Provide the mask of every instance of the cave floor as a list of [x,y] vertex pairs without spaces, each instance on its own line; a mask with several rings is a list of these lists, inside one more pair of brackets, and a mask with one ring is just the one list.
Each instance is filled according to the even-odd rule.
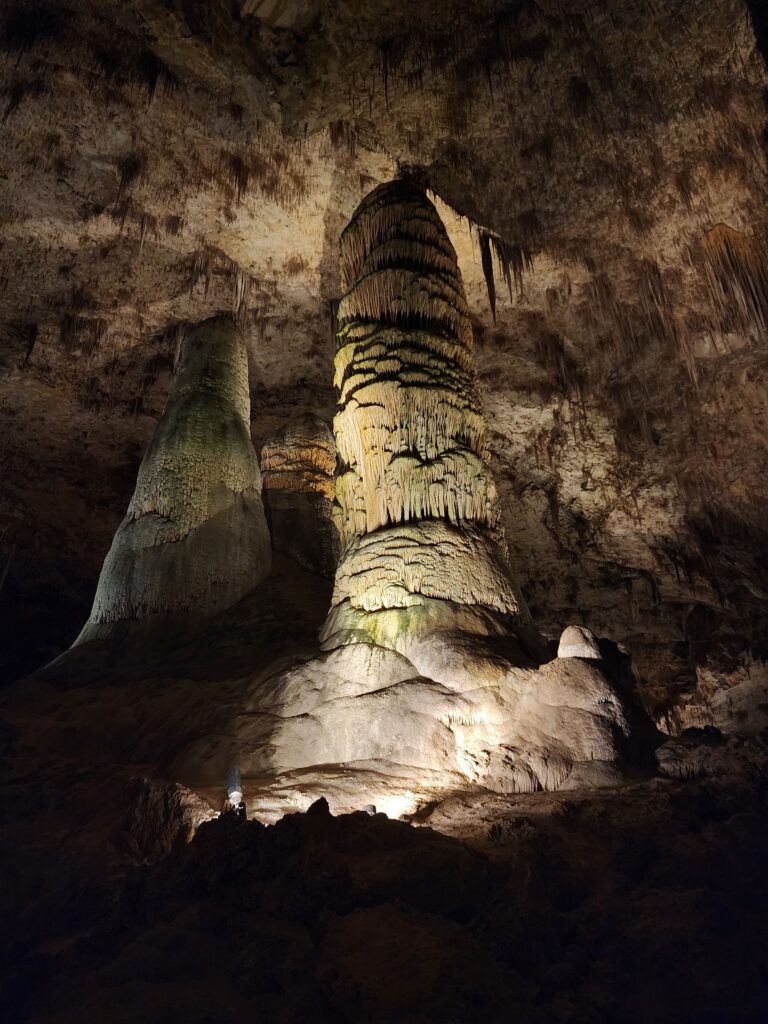
[[[262,666],[310,649],[326,604],[322,593],[310,608],[294,596],[307,590],[295,572],[271,583],[195,640],[181,640],[155,675],[146,676],[147,649],[125,647],[121,654],[77,648],[62,662],[5,692],[0,730],[0,856],[5,870],[0,895],[0,1000],[14,1024],[230,1022],[487,1022],[756,1024],[765,1020],[768,1003],[768,828],[768,737],[700,736],[665,746],[667,777],[639,774],[609,788],[510,794],[458,790],[423,800],[408,820],[396,820],[397,812],[336,814],[340,806],[318,775],[293,814],[243,822],[214,816],[224,792],[214,793],[172,773],[180,736],[214,733],[241,706],[243,681]],[[355,788],[355,772],[347,766],[345,786]],[[291,636],[274,625],[292,621]]]
[[270,826],[226,816],[203,823],[191,841],[157,834],[157,804],[169,795],[149,788],[132,810],[116,796],[117,775],[59,761],[9,779],[2,840],[6,880],[3,897],[4,986],[13,1021],[194,1022],[284,1021],[375,1022],[436,1021],[647,1022],[756,1022],[766,1019],[768,929],[766,743],[758,737],[724,744],[712,756],[709,775],[695,779],[643,779],[616,789],[542,794],[459,794],[422,809],[411,823],[362,812],[332,816],[323,800]]

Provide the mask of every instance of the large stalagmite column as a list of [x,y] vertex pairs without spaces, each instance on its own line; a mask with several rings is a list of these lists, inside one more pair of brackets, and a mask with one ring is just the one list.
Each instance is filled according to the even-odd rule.
[[[360,205],[341,239],[342,300],[339,308],[335,381],[339,398],[334,426],[339,464],[336,483],[337,515],[343,545],[331,612],[323,633],[326,638],[343,628],[364,629],[380,640],[392,640],[392,631],[419,628],[418,622],[446,623],[456,618],[456,606],[484,613],[486,619],[509,623],[528,621],[527,611],[510,576],[496,490],[489,470],[486,430],[478,398],[471,352],[472,330],[455,253],[436,210],[422,192],[404,180],[377,187]],[[377,615],[390,609],[412,609],[408,616]]]
[[170,614],[181,622],[207,616],[238,602],[269,572],[271,559],[269,535],[261,499],[261,476],[250,436],[250,405],[247,351],[242,337],[231,319],[217,316],[200,324],[184,343],[169,399],[141,464],[133,497],[104,562],[90,618],[77,642],[107,636],[139,620],[165,621]]

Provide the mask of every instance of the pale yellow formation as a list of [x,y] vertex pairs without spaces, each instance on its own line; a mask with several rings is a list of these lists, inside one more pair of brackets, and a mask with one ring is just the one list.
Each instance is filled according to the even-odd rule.
[[334,497],[334,476],[336,457],[334,439],[326,424],[313,415],[307,414],[291,419],[280,432],[266,441],[261,451],[261,470],[264,491],[297,491],[320,494],[331,502]]
[[[339,400],[334,424],[337,452],[336,515],[343,548],[332,602],[365,612],[411,607],[431,598],[488,608],[512,619],[526,613],[509,575],[498,497],[488,465],[487,433],[478,396],[471,352],[472,330],[456,256],[438,214],[422,192],[403,180],[379,187],[362,202],[341,238],[341,276],[345,294],[339,306],[335,382]],[[333,629],[333,612],[324,635]]]
[[459,604],[484,606],[505,614],[517,607],[518,597],[508,575],[508,569],[499,546],[489,543],[486,532],[473,524],[465,523],[460,527],[439,521],[422,520],[358,537],[349,546],[337,571],[334,600],[348,600],[353,608],[367,612],[417,605],[425,598],[447,598]]
[[231,504],[231,495],[261,488],[259,469],[250,439],[250,404],[247,355],[244,344],[232,324],[222,321],[208,321],[191,336],[183,349],[172,393],[139,469],[136,486],[126,517],[126,523],[154,513],[165,520],[161,531],[163,542],[178,541]]
[[184,341],[179,366],[168,402],[140,466],[134,494],[102,568],[91,616],[79,640],[110,634],[110,625],[181,612],[194,616],[207,616],[238,601],[269,572],[271,555],[268,530],[261,501],[261,476],[250,436],[250,406],[247,350],[237,327],[227,318],[214,318],[202,324]]

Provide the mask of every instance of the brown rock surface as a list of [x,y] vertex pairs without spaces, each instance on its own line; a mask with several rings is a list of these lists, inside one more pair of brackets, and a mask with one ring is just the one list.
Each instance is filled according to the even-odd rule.
[[[757,0],[595,0],[424,0],[420,5],[326,0],[69,0],[6,0],[0,25],[0,675],[21,677],[69,646],[89,612],[101,567],[168,397],[176,357],[192,325],[220,313],[235,317],[249,351],[250,435],[257,451],[297,416],[332,421],[339,236],[365,195],[402,172],[427,189],[455,251],[467,308],[449,287],[433,293],[473,345],[490,460],[513,564],[536,623],[551,641],[572,621],[630,652],[645,703],[675,739],[619,777],[617,765],[633,733],[628,655],[599,639],[600,660],[555,659],[536,672],[513,639],[488,628],[487,614],[464,604],[456,631],[404,638],[407,650],[317,651],[317,633],[331,603],[329,582],[277,553],[275,573],[205,629],[137,644],[114,639],[77,647],[55,666],[4,691],[0,727],[0,963],[0,1003],[19,1024],[101,1021],[536,1021],[564,1024],[762,1024],[768,1002],[766,848],[767,405],[766,16]],[[247,751],[246,801],[269,825],[221,819],[194,828],[222,806],[226,770]],[[331,751],[345,759],[374,751],[404,759],[310,764]],[[340,814],[375,800],[382,815]],[[371,290],[361,289],[353,310],[367,309]]]
[[[748,774],[706,783],[656,782],[617,792],[575,796],[453,798],[428,811],[424,823],[452,834],[360,813],[333,818],[323,801],[270,827],[223,818],[203,825],[189,845],[181,844],[153,865],[91,880],[91,902],[47,919],[43,944],[16,947],[5,959],[4,994],[17,1020],[62,1024],[87,1019],[154,1024],[182,1019],[237,1021],[257,1016],[270,1021],[504,1022],[511,1020],[589,1024],[598,1019],[644,1024],[732,1020],[748,1024],[762,1020],[767,980],[757,952],[766,944],[765,832],[758,777]],[[83,914],[84,908],[99,910],[96,921]]]
[[267,440],[261,450],[260,462],[264,489],[263,495],[273,547],[297,560],[301,564],[327,577],[332,577],[338,560],[339,544],[338,530],[333,519],[334,477],[336,454],[333,436],[327,424],[318,417],[311,414],[304,414],[290,420],[274,435]]

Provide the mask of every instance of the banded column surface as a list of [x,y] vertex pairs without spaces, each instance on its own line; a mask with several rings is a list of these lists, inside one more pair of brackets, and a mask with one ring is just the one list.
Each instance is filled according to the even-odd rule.
[[108,636],[122,625],[174,614],[193,619],[208,616],[236,603],[269,573],[271,562],[270,539],[261,498],[261,475],[250,435],[250,404],[247,348],[235,324],[226,317],[214,317],[200,324],[184,341],[169,398],[140,466],[134,494],[103,565],[90,618],[76,642]]
[[334,424],[337,451],[336,512],[343,553],[336,576],[332,611],[323,633],[327,637],[353,611],[365,613],[412,607],[433,599],[489,609],[509,620],[527,619],[527,612],[510,574],[496,489],[488,465],[487,433],[478,396],[471,350],[472,330],[456,255],[435,208],[422,191],[404,180],[377,187],[360,205],[341,238],[341,271],[344,296],[339,306],[335,381],[339,399]]

